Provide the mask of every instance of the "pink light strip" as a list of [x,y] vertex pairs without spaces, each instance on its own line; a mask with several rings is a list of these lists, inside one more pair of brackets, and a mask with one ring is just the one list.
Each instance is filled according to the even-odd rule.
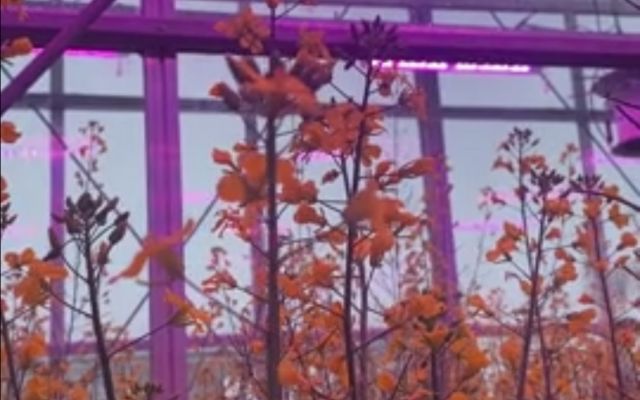
[[519,74],[529,74],[534,72],[534,68],[528,65],[510,64],[471,63],[467,62],[449,63],[450,62],[439,61],[389,60],[373,60],[374,66],[380,66],[385,69],[397,69],[402,70],[425,71],[448,72],[475,73]]
[[[121,53],[114,52],[104,51],[82,50],[71,49],[65,50],[64,55],[71,57],[85,57],[105,59],[114,59],[121,58]],[[33,48],[33,55],[37,54],[43,50],[40,48]]]
[[[441,61],[387,60],[383,61],[379,60],[373,60],[375,66],[380,65],[384,68],[395,68],[403,70],[421,70],[447,72],[483,73],[529,74],[535,71],[533,67],[527,65],[513,64],[501,64],[479,63],[462,62],[452,63]],[[120,53],[104,51],[81,50],[69,49],[64,54],[71,57],[87,57],[107,59],[112,59],[121,57]],[[33,50],[35,54],[43,50],[38,48]]]

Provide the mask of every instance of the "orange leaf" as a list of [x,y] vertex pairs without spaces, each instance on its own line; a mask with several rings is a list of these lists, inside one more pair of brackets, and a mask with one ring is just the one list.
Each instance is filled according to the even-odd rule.
[[68,396],[68,400],[89,400],[89,394],[87,390],[81,385],[77,383],[73,385],[73,386],[69,391],[67,395]]
[[500,354],[503,359],[513,368],[517,366],[521,357],[520,358],[521,350],[521,342],[519,338],[511,336],[500,346]]
[[449,396],[449,400],[469,400],[469,397],[465,394],[462,392],[457,391],[457,392],[452,393],[450,397]]
[[333,284],[332,277],[335,267],[334,265],[328,262],[321,260],[316,260],[311,266],[309,270],[309,278],[310,282],[314,285],[328,287]]
[[556,284],[563,284],[570,281],[575,281],[577,278],[577,274],[575,266],[572,262],[566,262],[561,265],[555,273]]
[[436,166],[436,162],[434,158],[430,157],[425,157],[414,161],[407,165],[403,167],[399,170],[399,174],[404,177],[416,177],[435,172]]
[[554,226],[545,236],[545,237],[547,240],[559,239],[561,238],[561,231],[559,228],[555,227]]
[[18,282],[14,288],[15,296],[21,299],[24,304],[34,307],[43,304],[47,298],[46,294],[43,290],[40,277],[30,273],[19,282]]
[[278,365],[278,378],[280,382],[284,387],[288,387],[297,386],[304,382],[304,378],[296,368],[292,361],[288,358],[284,358]]
[[573,313],[568,315],[567,319],[569,323],[569,331],[573,334],[581,333],[585,331],[589,326],[592,320],[596,317],[597,313],[593,308],[589,308],[582,311]]
[[620,241],[617,247],[618,251],[626,248],[633,248],[637,246],[638,244],[638,237],[630,232],[624,232],[620,237]]
[[620,211],[620,207],[618,203],[614,203],[609,210],[609,220],[613,222],[618,229],[622,229],[628,225],[630,219],[628,214],[624,214]]
[[380,264],[384,256],[388,251],[392,249],[395,243],[394,235],[390,229],[387,228],[376,231],[371,240],[370,253],[370,259],[371,265],[376,266]]
[[16,142],[21,136],[21,135],[17,130],[15,126],[12,122],[2,121],[0,124],[0,141],[3,143],[11,144]]
[[224,165],[233,166],[233,162],[231,154],[229,152],[217,149],[214,149],[212,153],[212,157],[214,162],[218,164]]
[[582,294],[579,299],[579,303],[587,305],[590,305],[595,303],[595,300],[590,295],[586,294]]
[[32,43],[29,38],[25,37],[20,37],[15,39],[11,40],[6,49],[3,48],[2,54],[3,58],[6,57],[12,57],[29,54],[33,49]]
[[248,181],[254,187],[259,187],[265,178],[266,168],[267,163],[265,155],[255,152],[248,152],[240,156],[239,162]]
[[497,262],[501,255],[502,255],[500,251],[495,249],[491,249],[493,250],[489,250],[486,254],[486,257],[487,261],[492,262]]
[[491,314],[491,312],[485,301],[480,295],[476,294],[469,296],[468,300],[467,298],[467,303],[472,307],[487,314]]
[[278,282],[283,294],[287,297],[292,298],[303,298],[303,291],[301,286],[298,281],[286,275],[280,275]]
[[390,169],[391,169],[393,165],[392,161],[386,160],[388,161],[383,161],[379,163],[376,167],[374,175],[377,178],[381,177],[388,173]]
[[30,271],[32,271],[39,276],[43,278],[55,280],[59,280],[67,277],[68,273],[66,269],[58,265],[53,264],[48,262],[38,261],[33,261],[30,266]]
[[332,182],[340,176],[339,170],[333,169],[323,175],[321,183],[325,184],[331,182]]
[[523,231],[521,228],[510,222],[505,222],[503,226],[505,234],[509,237],[515,240],[517,240],[523,235]]
[[376,380],[376,385],[381,391],[386,392],[390,392],[394,390],[396,386],[396,379],[389,371],[384,371],[377,375]]
[[6,252],[4,256],[4,260],[7,265],[11,268],[17,268],[21,266],[20,260],[20,256],[17,253],[13,252]]
[[295,167],[292,161],[287,159],[278,159],[276,163],[277,173],[277,179],[279,183],[289,182],[295,179]]
[[297,209],[294,215],[294,221],[300,224],[312,224],[323,225],[326,223],[326,219],[316,211],[316,209],[306,203],[301,203]]
[[230,173],[232,174],[227,174],[220,179],[217,186],[217,190],[218,194],[222,200],[229,202],[243,202],[246,200],[247,196],[245,185],[239,175],[235,173]]
[[46,356],[47,352],[47,347],[45,338],[43,334],[39,333],[36,333],[24,339],[21,345],[18,352],[18,356],[20,364],[24,367],[31,365],[36,359]]

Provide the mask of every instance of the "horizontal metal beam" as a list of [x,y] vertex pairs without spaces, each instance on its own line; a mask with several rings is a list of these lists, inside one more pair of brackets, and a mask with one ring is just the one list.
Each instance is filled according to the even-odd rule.
[[367,7],[403,7],[417,9],[430,9],[435,10],[439,9],[481,11],[539,12],[550,13],[561,13],[565,12],[576,13],[614,13],[620,15],[638,15],[637,11],[629,4],[622,0],[599,0],[595,2],[579,0],[461,0],[322,0],[321,4],[360,6]]
[[[130,96],[105,96],[74,94],[65,94],[55,100],[48,94],[28,94],[20,101],[15,104],[14,109],[23,109],[34,107],[48,109],[56,107],[68,110],[107,111],[142,111],[144,104],[143,98]],[[513,108],[489,107],[453,106],[442,106],[442,116],[446,119],[473,120],[546,121],[575,121],[579,115],[576,111],[559,108]],[[202,113],[220,113],[229,112],[228,108],[220,101],[216,100],[188,98],[180,100],[180,108],[181,112]],[[594,121],[606,121],[609,117],[606,111],[592,111],[588,113],[590,119]],[[394,117],[414,117],[409,111],[399,109],[388,114]]]
[[[475,62],[622,68],[637,68],[637,58],[640,53],[640,35],[620,35],[555,31],[502,31],[497,29],[410,25],[406,24],[399,27],[398,31],[401,47],[387,56],[392,59],[431,59],[454,62]],[[240,52],[236,43],[215,31],[212,27],[215,22],[229,17],[224,15],[202,17],[192,16],[176,16],[168,18],[149,18],[126,14],[112,14],[104,16],[93,24],[85,34],[71,45],[76,48],[128,52],[163,52],[168,51],[206,53]],[[29,12],[29,18],[22,21],[18,13],[5,13],[0,31],[3,39],[27,34],[37,46],[42,46],[74,18],[74,13],[63,9],[41,9],[33,7]],[[278,32],[279,48],[284,55],[294,55],[297,49],[301,28],[323,30],[327,44],[338,53],[359,55],[350,35],[349,23],[341,21],[286,19],[281,21]]]
[[[520,12],[588,14],[632,16],[639,16],[638,10],[634,9],[626,0],[598,0],[597,2],[581,0],[449,0],[323,0],[318,3],[322,6],[335,6],[377,8],[402,8],[418,10],[444,10],[490,12]],[[122,4],[116,4],[110,10],[128,12],[139,12],[139,7]],[[42,1],[26,1],[27,5],[42,6]],[[188,10],[189,13],[207,13],[207,11]],[[231,3],[237,3],[237,0],[226,0]],[[75,4],[68,4],[64,7],[71,7]],[[213,0],[218,3],[222,0]]]

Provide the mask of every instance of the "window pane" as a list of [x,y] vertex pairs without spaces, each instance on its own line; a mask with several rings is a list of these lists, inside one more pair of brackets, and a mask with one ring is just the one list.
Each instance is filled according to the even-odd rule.
[[[515,184],[509,176],[500,171],[491,171],[498,146],[513,129],[513,124],[501,121],[445,121],[445,136],[448,159],[451,167],[449,177],[453,187],[451,195],[457,263],[461,292],[466,293],[476,285],[484,291],[501,287],[504,292],[505,304],[516,305],[524,297],[516,281],[504,279],[509,267],[487,263],[484,255],[494,244],[505,220],[520,221],[517,210],[501,210],[486,220],[478,207],[482,189],[486,187],[491,187],[504,197],[513,198],[510,194]],[[577,143],[577,127],[573,124],[524,121],[517,125],[522,128],[530,128],[536,137],[540,138],[539,152],[545,156],[552,167],[559,166],[558,157],[568,143]]]
[[[142,112],[92,112],[67,110],[65,114],[67,128],[65,137],[70,146],[78,151],[79,146],[87,143],[87,139],[80,133],[80,129],[86,128],[93,120],[105,128],[103,136],[108,148],[107,152],[99,157],[98,168],[95,178],[109,197],[119,197],[119,211],[129,211],[131,215],[128,221],[141,237],[145,237],[147,230],[147,205],[144,121]],[[149,287],[131,280],[120,280],[113,284],[104,284],[104,291],[108,293],[104,300],[103,309],[103,317],[106,322],[119,326],[125,323],[136,306],[146,295]],[[127,266],[140,246],[131,233],[127,232],[123,240],[113,250],[110,257],[111,261],[108,265],[106,282]],[[75,200],[83,191],[77,180],[78,169],[68,155],[66,165],[66,194]],[[127,332],[134,337],[148,331],[148,310],[146,302],[129,326]],[[73,330],[73,339],[78,340],[89,330],[89,326],[76,318],[77,329]],[[66,298],[71,299],[74,293],[73,280],[68,280]],[[66,256],[71,260],[79,260],[79,255],[71,251]],[[146,275],[142,273],[140,280],[147,281]],[[78,298],[82,297],[83,292],[79,291]]]
[[[6,181],[11,204],[10,215],[16,215],[17,219],[3,234],[0,254],[3,266],[3,274],[0,284],[0,288],[4,291],[12,281],[6,278],[4,255],[8,252],[21,252],[28,248],[32,248],[38,256],[43,257],[49,251],[49,244],[47,230],[50,220],[50,159],[51,155],[49,148],[50,135],[47,126],[30,110],[10,110],[3,116],[2,121],[12,121],[22,135],[16,143],[10,145],[3,143],[1,149],[2,176]],[[38,307],[37,312],[38,317],[45,318],[40,326],[46,336],[50,326],[46,318],[49,314],[48,308]],[[7,303],[12,306],[11,296],[6,296]],[[45,117],[49,115],[49,110],[43,110]]]
[[143,91],[142,59],[137,55],[122,53],[75,51],[67,51],[64,57],[64,89],[66,93],[135,96],[139,96]]
[[[35,57],[35,53],[30,53],[32,54],[16,57],[11,59],[11,63],[6,65],[8,71],[12,77],[16,77]],[[47,69],[29,89],[27,93],[44,93],[49,91],[50,86],[50,73]],[[9,83],[13,79],[9,78],[2,70],[0,77],[0,88],[3,90]],[[5,66],[3,62],[3,69],[4,70]]]
[[[222,174],[222,166],[213,163],[211,156],[212,149],[231,150],[233,145],[244,138],[244,127],[240,117],[230,114],[201,114],[183,113],[180,120],[181,132],[181,157],[183,188],[183,214],[185,220],[190,219],[198,221],[216,195],[216,185]],[[185,246],[184,255],[188,279],[200,287],[203,280],[211,275],[212,250],[216,248],[224,249],[225,257],[229,264],[232,273],[240,285],[247,286],[251,284],[251,263],[249,257],[249,245],[235,236],[231,231],[220,237],[211,231],[217,220],[217,212],[227,206],[219,201],[207,215],[199,229]],[[207,304],[207,298],[188,286],[186,295],[196,304]],[[223,334],[231,330],[230,320],[231,316],[227,314],[220,318],[224,325],[215,331]],[[246,298],[235,291],[232,298],[241,304],[233,308],[240,309]],[[221,301],[224,296],[216,296]]]
[[[469,73],[459,73],[439,74],[439,78],[442,104],[448,106],[490,106],[516,108],[536,107],[541,108],[564,108],[563,101],[567,102],[572,108],[574,103],[569,69],[564,68],[545,68],[541,71],[544,77],[538,73],[512,75]],[[551,89],[551,85],[559,92],[563,99],[559,100]]]

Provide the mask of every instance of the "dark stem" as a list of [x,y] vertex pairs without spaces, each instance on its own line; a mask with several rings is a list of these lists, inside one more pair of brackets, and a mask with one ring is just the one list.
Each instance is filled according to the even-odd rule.
[[441,400],[441,395],[442,389],[440,385],[441,381],[439,374],[439,363],[438,356],[435,350],[430,353],[430,362],[431,384],[431,390],[433,394],[432,400]]
[[18,383],[17,372],[15,366],[13,357],[14,353],[9,335],[8,324],[2,307],[0,305],[0,319],[2,334],[2,338],[6,353],[6,354],[9,377],[8,393],[10,398],[13,391],[15,400],[21,400],[20,387]]
[[[609,289],[604,271],[598,271],[599,278],[602,288],[605,306],[605,311],[607,319],[607,326],[609,333],[609,337],[616,376],[618,399],[621,400],[625,397],[624,388],[624,383],[622,375],[622,369],[620,364],[618,346],[616,338],[615,318]],[[594,244],[596,256],[596,262],[602,260],[602,256],[600,247],[599,228],[597,221],[594,219],[590,219],[591,227],[594,232]]]
[[[267,239],[268,243],[267,256],[268,271],[267,284],[268,288],[267,301],[267,327],[266,340],[267,346],[266,353],[267,361],[267,393],[270,400],[282,400],[282,388],[278,378],[278,366],[280,362],[281,350],[280,325],[280,301],[278,280],[279,268],[277,190],[277,130],[276,123],[277,111],[274,104],[270,104],[267,118],[266,153],[267,164],[266,168],[267,196]],[[275,11],[272,7],[270,16],[271,34],[270,46],[269,71],[270,76],[274,75],[277,62],[275,50],[275,40],[276,18]]]
[[[531,274],[531,290],[526,322],[523,338],[523,347],[521,355],[522,356],[517,378],[517,400],[522,400],[524,399],[529,361],[529,355],[533,333],[534,320],[537,314],[538,308],[537,302],[539,279],[539,271],[542,258],[544,233],[546,228],[546,215],[543,210],[540,220],[534,260],[529,249],[529,241],[525,193],[523,189],[524,185],[524,178],[521,166],[518,175],[518,188],[520,200],[520,214],[523,225],[525,245],[525,250]],[[522,150],[523,144],[519,142],[518,151],[518,162],[520,163],[523,158]],[[546,382],[545,387],[551,383]]]
[[364,262],[358,263],[359,273],[359,282],[361,287],[360,294],[360,333],[359,331],[360,338],[359,342],[361,342],[359,358],[359,383],[358,381],[360,395],[362,400],[368,398],[367,391],[368,371],[367,367],[368,363],[368,311],[369,307],[368,290],[366,279],[366,272]]
[[101,315],[99,301],[98,278],[92,261],[91,250],[91,240],[88,227],[86,227],[84,237],[84,256],[87,272],[87,282],[91,312],[91,316],[92,326],[96,341],[96,348],[103,377],[103,383],[105,394],[107,400],[116,400],[115,388],[114,385],[107,346],[101,321]]
[[549,356],[549,350],[547,346],[545,338],[544,331],[541,314],[540,305],[536,303],[535,306],[536,322],[540,345],[540,349],[541,355],[545,389],[545,400],[553,400],[552,385],[551,381],[552,373],[552,369],[551,360]]
[[[345,339],[345,354],[346,358],[349,389],[349,398],[352,400],[358,400],[356,372],[355,368],[352,311],[353,276],[354,274],[354,253],[357,236],[357,228],[355,224],[350,222],[348,226],[345,262],[345,287],[343,301],[343,327]],[[366,133],[365,118],[359,125],[359,132],[355,147],[352,181],[353,186],[350,191],[347,186],[347,194],[352,196],[356,194],[359,188],[362,151],[362,146]],[[372,73],[371,62],[369,61],[366,75],[365,76],[365,86],[360,111],[364,114],[368,106],[369,96],[372,80]]]

